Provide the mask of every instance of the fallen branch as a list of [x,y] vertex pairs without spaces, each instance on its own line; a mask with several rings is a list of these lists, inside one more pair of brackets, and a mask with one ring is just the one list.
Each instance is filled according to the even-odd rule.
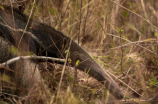
[[17,57],[16,57],[5,62],[1,64],[0,65],[1,66],[5,66],[13,63],[21,59],[25,60],[26,59],[31,59],[44,60],[49,61],[47,60],[60,62],[64,63],[65,61],[65,59],[54,58],[50,57],[40,56],[19,56]]

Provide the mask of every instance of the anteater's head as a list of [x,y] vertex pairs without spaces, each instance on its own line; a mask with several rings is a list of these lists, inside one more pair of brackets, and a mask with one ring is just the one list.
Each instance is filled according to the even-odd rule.
[[[83,71],[85,71],[90,75],[95,78],[99,81],[103,83],[105,86],[115,98],[120,99],[124,98],[123,97],[123,95],[116,83],[112,80],[104,70],[103,72],[103,70],[91,57],[87,52],[80,47],[77,43],[73,42],[72,42],[70,50],[70,58],[72,63],[71,64],[77,68]],[[79,61],[79,63],[76,67],[76,63],[78,59]]]
[[[34,23],[36,24],[33,26],[37,27],[32,30],[34,31],[32,31],[43,45],[43,47],[47,48],[47,55],[49,56],[61,58],[65,58],[66,54],[65,52],[68,48],[70,45],[69,56],[71,60],[71,66],[74,66],[79,69],[83,71],[85,71],[90,75],[96,79],[104,84],[105,84],[105,86],[115,98],[120,99],[124,98],[123,97],[123,95],[120,90],[116,83],[112,80],[104,70],[103,72],[103,70],[86,51],[75,42],[72,39],[71,45],[70,42],[71,39],[64,35],[60,32],[50,27],[43,24]],[[77,66],[76,63],[78,60],[79,62],[79,64]],[[43,55],[45,55],[44,53]]]

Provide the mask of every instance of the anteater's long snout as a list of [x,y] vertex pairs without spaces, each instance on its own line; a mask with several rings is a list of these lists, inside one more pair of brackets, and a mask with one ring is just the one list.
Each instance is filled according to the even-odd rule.
[[95,62],[91,62],[91,61],[89,62],[88,60],[82,63],[78,66],[79,69],[83,69],[85,68],[87,69],[87,73],[92,76],[103,84],[105,85],[105,86],[116,99],[122,99],[123,97],[123,95],[120,89],[116,83],[115,83],[113,79],[109,77],[107,73],[105,73],[101,67]]
[[78,44],[74,42],[73,44],[73,41],[70,49],[70,57],[72,61],[72,65],[76,66],[75,65],[76,61],[79,60],[80,62],[78,66],[76,67],[79,69],[83,71],[87,70],[86,71],[87,73],[99,81],[103,84],[105,85],[105,86],[116,99],[122,99],[123,97],[123,95],[120,89],[113,79],[109,77],[109,75],[103,71],[103,70],[94,60],[85,50],[80,47],[79,46]]

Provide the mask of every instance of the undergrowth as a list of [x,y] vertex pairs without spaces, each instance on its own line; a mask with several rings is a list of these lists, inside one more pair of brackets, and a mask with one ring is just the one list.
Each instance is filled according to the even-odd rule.
[[[158,8],[158,0],[57,0],[59,1],[51,0],[40,0],[33,4],[33,0],[28,0],[25,2],[15,2],[14,4],[26,7],[25,8],[24,11],[25,14],[29,15],[31,8],[34,7],[34,14],[32,18],[39,21],[50,25],[56,29],[59,30],[76,41],[77,43],[90,53],[90,54],[105,70],[119,85],[124,95],[124,99],[120,101],[115,100],[109,93],[105,88],[102,88],[100,83],[96,88],[91,87],[98,84],[88,84],[86,77],[83,78],[78,76],[81,81],[74,83],[74,78],[72,74],[66,73],[67,77],[62,86],[63,88],[57,99],[56,98],[56,91],[53,85],[50,87],[52,91],[50,100],[49,104],[53,103],[60,104],[68,104],[72,103],[76,104],[87,103],[95,103],[99,104],[99,102],[106,103],[110,103],[110,102],[123,104],[127,103],[134,104],[150,104],[148,103],[156,104],[157,102],[158,77],[158,60],[157,56],[158,48],[157,40],[158,34],[158,16],[157,12]],[[45,83],[49,84],[48,85],[54,81],[55,85],[59,85],[58,84],[55,79],[50,81],[47,80],[53,76],[45,75],[44,74]],[[60,75],[52,77],[56,78],[60,79]],[[9,0],[6,4],[10,4]]]

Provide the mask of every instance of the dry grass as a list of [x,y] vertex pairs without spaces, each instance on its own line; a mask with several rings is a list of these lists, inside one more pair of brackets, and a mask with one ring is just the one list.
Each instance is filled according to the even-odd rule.
[[[80,84],[77,85],[77,89],[73,89],[74,85],[73,79],[70,78],[69,82],[62,85],[63,89],[58,99],[55,98],[55,93],[51,93],[51,96],[49,104],[52,102],[61,104],[62,103],[66,104],[70,103],[94,103],[94,99],[100,99],[100,101],[108,103],[112,102],[126,104],[124,103],[132,104],[157,103],[152,100],[158,98],[153,96],[157,95],[158,83],[158,61],[157,57],[158,49],[157,39],[158,35],[158,16],[157,12],[158,8],[158,1],[154,0],[88,0],[59,0],[58,2],[55,0],[42,0],[40,1],[36,1],[34,14],[33,18],[50,25],[61,31],[66,35],[74,39],[91,54],[94,58],[118,83],[124,94],[124,98],[122,101],[110,100],[109,96],[107,91],[101,90],[99,95],[96,95],[96,89],[89,88],[85,87],[88,85],[86,81],[86,86],[82,87],[85,83],[76,82]],[[31,5],[30,4],[34,1],[28,0],[25,7],[24,13],[29,14],[31,9]],[[47,85],[54,83],[57,85],[57,83],[46,80]],[[64,82],[68,82],[66,77],[68,77],[69,80],[69,76],[64,77]],[[60,75],[53,77],[59,79]],[[50,75],[44,75],[45,77]],[[88,80],[85,77],[84,80]],[[50,80],[55,82],[56,80]],[[96,102],[99,100],[95,100]]]

